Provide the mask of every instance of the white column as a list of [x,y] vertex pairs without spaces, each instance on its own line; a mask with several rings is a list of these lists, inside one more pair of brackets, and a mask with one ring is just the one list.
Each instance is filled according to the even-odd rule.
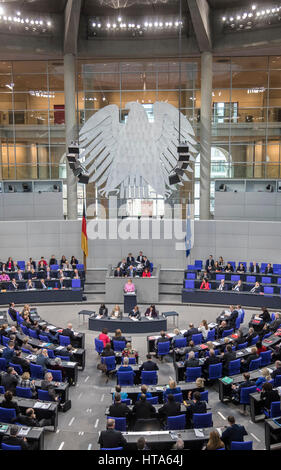
[[210,182],[211,160],[211,137],[212,101],[212,53],[208,52],[203,52],[201,56],[201,102],[200,125],[200,219],[210,219]]

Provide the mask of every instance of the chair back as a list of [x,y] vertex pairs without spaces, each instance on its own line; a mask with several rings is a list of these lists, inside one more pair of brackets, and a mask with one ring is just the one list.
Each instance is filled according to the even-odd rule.
[[174,347],[176,348],[180,348],[188,346],[187,345],[187,338],[183,337],[185,338],[181,338],[175,339],[174,343]]
[[157,404],[158,404],[158,396],[154,396],[146,398],[146,401],[151,403],[152,405]]
[[115,356],[111,356],[105,357],[101,356],[101,362],[106,364],[107,368],[107,371],[110,371],[115,369],[116,367],[116,363]]
[[53,378],[53,380],[57,382],[60,382],[64,381],[62,379],[62,371],[60,370],[55,370],[47,369],[47,372],[52,374]]
[[23,373],[22,367],[18,364],[13,364],[11,361],[9,364],[9,367],[13,367],[18,374],[18,375],[22,375]]
[[255,283],[256,281],[256,276],[246,276],[246,282],[251,283]]
[[231,281],[236,282],[240,280],[240,275],[231,275]]
[[26,398],[31,398],[33,397],[31,388],[26,387],[22,387],[18,386],[16,388],[16,396]]
[[131,405],[131,399],[127,398],[128,399],[122,399],[121,402],[126,404],[127,406]]
[[25,270],[25,261],[17,261],[17,264],[20,270],[23,271]]
[[5,390],[4,386],[0,386],[0,394],[4,394],[3,395],[5,394]]
[[281,412],[280,401],[276,401],[278,402],[273,402],[271,403],[270,414],[270,418],[276,418],[281,416]]
[[52,397],[49,394],[47,390],[44,390],[38,389],[37,394],[38,392],[38,399],[41,401],[53,401]]
[[202,371],[201,367],[187,367],[186,370],[186,382],[194,382],[199,377],[201,377]]
[[183,401],[183,396],[182,392],[178,393],[173,395],[174,397],[175,402],[180,403],[184,402]]
[[37,365],[30,363],[30,370],[31,378],[34,379],[43,379],[44,373],[43,367],[39,365]]
[[209,366],[209,380],[214,380],[222,377],[222,363],[218,363],[220,364],[214,364]]
[[158,382],[158,378],[157,371],[142,371],[141,374],[141,384],[150,385],[156,385]]
[[231,444],[230,450],[252,450],[253,441],[240,442],[232,441]]
[[21,446],[17,446],[5,444],[6,443],[1,443],[1,449],[5,451],[20,451],[22,450]]
[[196,273],[191,272],[187,272],[186,277],[187,280],[193,279],[194,281],[196,277]]
[[232,327],[231,329],[225,330],[222,335],[222,339],[223,338],[227,336],[229,336],[233,334],[234,330]]
[[207,390],[203,392],[200,392],[200,395],[201,401],[206,401],[208,404],[208,390]]
[[108,416],[107,419],[114,419],[115,421],[115,429],[122,432],[126,432],[126,418],[124,417],[112,417]]
[[83,271],[85,268],[84,269],[84,264],[80,263],[79,262],[76,266],[76,268],[78,271],[81,270]]
[[223,280],[221,279],[225,280],[225,275],[223,274],[216,274],[216,280]]
[[281,386],[281,375],[276,375],[274,379],[274,386],[275,388]]
[[135,375],[133,371],[124,372],[122,371],[117,371],[117,383],[122,386],[130,386],[134,385],[134,375]]
[[104,346],[103,341],[102,341],[97,338],[95,338],[95,349],[98,354],[101,354],[104,348]]
[[249,371],[251,371],[259,369],[261,367],[261,363],[262,361],[260,357],[259,358],[251,361],[249,365]]
[[54,350],[51,349],[47,349],[48,357],[52,359],[56,358],[55,357]]
[[195,260],[194,263],[195,268],[201,270],[203,266],[203,264],[202,260]]
[[23,325],[22,324],[21,329],[24,335],[29,336],[29,328]]
[[167,419],[167,424],[166,428],[169,430],[184,430],[186,425],[186,415],[184,414],[176,416],[168,416]]
[[6,371],[7,365],[6,359],[4,358],[0,358],[0,371]]
[[35,339],[38,339],[37,332],[34,330],[30,328],[28,328],[28,329],[29,334],[27,335]]
[[50,342],[48,336],[47,336],[40,334],[39,333],[39,337],[40,341],[48,343]]
[[261,366],[265,366],[271,363],[271,352],[269,349],[268,351],[262,352],[260,354],[261,362]]
[[72,290],[80,290],[81,288],[81,280],[79,279],[72,279],[71,284]]
[[207,336],[206,341],[214,341],[215,339],[215,328],[209,330],[208,328],[208,332]]
[[212,417],[212,413],[199,413],[201,414],[194,413],[192,418],[193,422],[193,425],[194,429],[212,427],[213,425]]
[[240,393],[240,404],[248,405],[250,404],[250,400],[249,395],[256,392],[256,386],[252,386],[250,387],[245,387],[241,388]]
[[[136,363],[136,357],[129,357],[129,365],[135,365]],[[124,357],[122,357],[121,362],[122,365],[124,362]]]
[[50,265],[50,269],[51,271],[55,271],[59,270],[59,265],[57,264],[52,264],[54,265]]
[[262,284],[271,284],[271,277],[262,277],[262,282],[261,280]]
[[235,321],[235,328],[237,331],[240,327],[241,321],[241,317],[239,314]]
[[70,338],[71,337],[67,336],[60,335],[59,337],[59,341],[61,346],[67,346],[71,344]]
[[191,338],[195,345],[198,345],[202,343],[203,342],[203,338],[202,333],[197,334],[191,336],[193,337]]
[[11,408],[12,409],[6,408],[4,408],[0,407],[0,422],[7,423],[11,423],[14,418],[16,418],[16,410]]
[[189,279],[185,281],[185,289],[194,289],[195,287],[195,282],[196,281],[192,280]]
[[117,451],[121,450],[119,451],[123,450],[123,447],[117,447],[115,448],[102,448],[99,450],[106,451]]
[[228,371],[228,375],[235,375],[240,373],[241,361],[240,359],[237,359],[229,362]]
[[9,337],[3,336],[2,337],[2,344],[7,347],[10,341]]
[[170,341],[166,341],[164,342],[159,342],[157,345],[157,354],[161,356],[162,355],[168,355],[170,351]]
[[249,345],[247,344],[249,343],[245,342],[243,343],[242,343],[237,346],[237,350],[240,350],[245,348]]
[[126,346],[126,342],[124,341],[113,340],[113,350],[116,351],[122,351],[124,350]]
[[254,346],[259,340],[259,335],[257,335],[252,339],[251,346]]

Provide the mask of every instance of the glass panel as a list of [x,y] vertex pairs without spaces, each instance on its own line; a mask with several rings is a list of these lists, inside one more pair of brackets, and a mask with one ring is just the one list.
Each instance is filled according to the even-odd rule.
[[0,74],[4,74],[11,73],[12,71],[12,63],[8,61],[0,61]]
[[64,75],[62,74],[57,74],[55,75],[49,75],[49,90],[56,91],[64,91]]
[[81,78],[82,80],[84,90],[88,90],[90,91],[95,90],[99,91],[104,90],[115,90],[120,89],[120,74],[112,73],[83,73]]
[[[153,91],[149,91],[145,92],[122,92],[121,99],[121,103],[122,109],[126,109],[126,103],[133,101],[139,101],[139,103],[144,104],[148,104],[153,103],[156,101],[155,92]],[[118,104],[118,103],[119,102],[115,103]]]
[[229,88],[230,86],[230,59],[226,58],[214,58],[213,63],[213,88]]
[[268,111],[268,121],[271,122],[281,122],[281,104],[279,108],[269,108]]
[[274,90],[269,90],[269,106],[272,107],[281,107],[281,89],[272,89]]
[[268,73],[265,71],[254,71],[248,70],[250,71],[240,72],[233,72],[232,75],[232,86],[235,88],[248,88],[252,89],[253,88],[262,87],[266,88],[268,84]]
[[281,69],[281,56],[271,56],[273,57],[269,57],[269,68],[274,69]]
[[144,90],[144,91],[157,88],[156,87],[156,75],[157,74],[148,72],[142,71],[144,72],[136,73],[122,73],[121,78],[122,82],[121,87],[122,85],[122,90]]
[[232,70],[248,70],[263,69],[267,69],[268,63],[268,59],[265,55],[264,57],[233,57],[231,58],[231,62]]
[[59,60],[57,61],[48,61],[48,73],[51,74],[64,74],[64,65],[63,60]]
[[30,74],[20,75],[14,74],[13,77],[14,87],[14,91],[29,91],[38,92],[42,91],[47,90],[47,75],[45,74],[33,74],[35,75]]
[[272,70],[271,69],[270,74],[269,88],[281,88],[281,70]]

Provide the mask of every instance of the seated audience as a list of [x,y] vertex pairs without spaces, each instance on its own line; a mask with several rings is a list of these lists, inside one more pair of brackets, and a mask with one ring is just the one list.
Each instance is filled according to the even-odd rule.
[[184,335],[179,331],[181,330],[175,329],[174,331],[174,335],[171,340],[171,345],[174,346],[175,340],[179,339],[183,339],[184,337]]
[[281,361],[277,360],[274,365],[275,365],[275,369],[271,374],[271,378],[274,379],[275,379],[276,376],[281,375]]
[[147,361],[143,362],[139,368],[140,371],[148,371],[159,370],[159,369],[158,365],[154,362],[152,360],[152,356],[149,354],[147,354],[146,359],[147,357]]
[[19,415],[20,413],[20,409],[17,402],[13,400],[13,393],[9,390],[7,391],[6,391],[4,395],[4,399],[0,402],[0,407],[3,408],[14,409],[16,413],[16,415]]
[[138,320],[142,319],[141,318],[141,314],[139,310],[139,307],[136,305],[130,312],[128,315],[129,318],[136,318]]
[[260,294],[261,292],[261,286],[259,282],[256,282],[254,287],[250,290],[251,293],[255,293]]
[[234,270],[233,266],[229,263],[228,262],[225,268],[225,272],[227,273],[231,273],[235,271]]
[[151,398],[152,396],[153,395],[149,392],[148,391],[148,386],[144,384],[142,385],[141,386],[141,391],[137,396],[137,402],[140,398],[140,397],[142,394],[146,396],[146,398]]
[[24,372],[19,378],[17,386],[31,389],[33,397],[34,395],[35,397],[37,393],[36,391],[35,380],[30,380],[30,373],[28,372]]
[[242,274],[246,272],[245,265],[244,267],[243,263],[240,263],[236,270],[237,273],[241,273]]
[[239,403],[240,401],[240,397],[241,389],[251,387],[255,385],[255,383],[254,381],[250,379],[250,374],[249,372],[245,372],[243,373],[244,381],[237,385],[235,384],[233,384],[231,385],[233,396],[232,400],[233,398],[234,403]]
[[229,450],[231,446],[232,441],[239,442],[243,442],[244,438],[244,436],[248,434],[244,426],[236,424],[234,416],[228,416],[228,421],[229,425],[222,433],[221,439],[224,443],[226,448]]
[[111,313],[111,317],[117,318],[121,318],[122,314],[120,307],[117,303],[112,310]]
[[209,255],[209,257],[206,261],[205,266],[205,270],[208,271],[213,271],[214,265],[214,260],[212,255]]
[[280,402],[280,396],[277,389],[273,389],[272,383],[266,382],[262,384],[262,390],[260,396],[263,407],[268,411],[270,410],[271,404],[273,402]]
[[108,419],[107,422],[107,427],[106,431],[102,431],[100,434],[98,442],[100,444],[100,448],[115,448],[120,447],[125,448],[127,442],[123,435],[121,431],[119,431],[115,430],[115,420],[113,419]]
[[192,420],[193,414],[202,414],[207,412],[207,406],[205,401],[201,401],[201,396],[200,392],[196,391],[193,395],[193,399],[189,402],[186,403],[187,411],[187,417],[189,422],[192,423]]
[[99,309],[99,316],[106,317],[108,316],[108,308],[104,305],[106,304],[101,304],[100,308]]
[[48,391],[49,394],[53,401],[59,401],[59,397],[56,392],[55,387],[55,386],[53,383],[53,378],[52,373],[48,372],[46,374],[45,372],[44,380],[42,380],[41,385],[41,389],[44,390]]
[[127,357],[132,358],[130,357],[135,357],[137,361],[138,356],[138,352],[134,349],[133,350],[131,342],[127,342],[126,345],[127,346],[123,349],[122,354],[123,357]]
[[145,312],[145,316],[148,316],[153,318],[157,318],[157,314],[156,310],[155,305],[151,305],[150,308],[149,306]]
[[143,450],[143,451],[146,450],[150,450],[150,448],[148,447],[146,439],[142,436],[138,439],[137,444],[137,449],[138,451]]
[[151,271],[150,273],[149,268],[145,268],[142,274],[142,277],[145,278],[150,278],[151,276]]
[[266,269],[265,267],[265,270],[264,274],[273,274],[273,269],[270,262],[269,264],[268,262]]
[[31,444],[27,443],[27,438],[18,436],[18,433],[20,428],[16,425],[15,426],[14,424],[10,426],[9,433],[4,435],[2,441],[4,444],[9,445],[17,446],[21,447],[21,450],[33,450],[34,448],[34,444]]
[[121,365],[118,369],[119,372],[126,372],[133,371],[133,369],[129,364],[129,359],[128,357],[124,357],[123,361],[123,365]]
[[4,372],[4,373],[1,378],[1,384],[7,392],[8,390],[14,394],[15,394],[16,388],[16,387],[18,384],[19,380],[19,376],[13,367],[8,367],[7,372]]
[[171,378],[170,379],[168,385],[166,386],[166,390],[164,392],[164,396],[166,397],[171,394],[173,394],[172,395],[181,393],[181,388],[178,386],[177,385],[175,380]]
[[240,292],[243,291],[243,285],[241,280],[240,280],[235,284],[233,285],[232,290],[236,292]]
[[137,419],[150,419],[154,417],[156,412],[155,407],[145,398],[147,398],[145,394],[141,394],[140,398],[135,404],[132,411],[136,418]]
[[216,430],[212,430],[214,431],[211,431],[209,436],[209,440],[206,446],[206,450],[210,451],[211,450],[225,449],[225,445],[223,441],[221,440],[219,432]]
[[102,350],[101,356],[106,357],[110,357],[115,356],[115,353],[111,346],[111,342],[107,343],[104,347],[103,352]]
[[243,357],[241,360],[241,366],[242,370],[247,371],[252,360],[255,360],[259,358],[259,356],[257,352],[257,348],[255,346],[251,348],[251,354],[246,357],[245,360]]
[[257,391],[261,391],[263,383],[270,382],[271,378],[269,370],[267,368],[263,368],[261,371],[262,375],[256,380],[255,384],[257,388]]
[[120,394],[121,398],[121,400],[124,400],[128,398],[128,396],[127,392],[122,391],[121,387],[120,385],[116,385],[115,389],[115,393],[114,391],[112,396],[114,401],[115,394]]
[[195,328],[193,323],[190,323],[189,325],[189,329],[184,333],[184,337],[188,338],[187,339],[187,343],[188,342],[192,339],[192,336],[199,333],[198,328]]
[[203,320],[200,324],[200,326],[198,328],[198,332],[202,334],[203,338],[204,342],[205,341],[208,335],[209,327],[208,329],[208,324],[206,320]]
[[260,269],[258,263],[254,262],[250,265],[249,271],[252,273],[259,273],[260,271]]
[[20,365],[24,373],[25,372],[29,372],[30,368],[30,361],[22,357],[22,352],[21,350],[17,350],[15,353],[15,354],[12,359],[12,363]]
[[112,404],[109,408],[109,416],[114,418],[127,417],[130,415],[130,410],[126,404],[121,402],[121,396],[119,393],[115,393],[114,400],[114,404]]
[[200,366],[199,359],[197,358],[195,358],[195,354],[194,351],[190,351],[188,354],[188,358],[185,360],[184,365],[185,368],[194,367],[198,367]]
[[209,290],[210,288],[209,282],[205,279],[204,278],[200,286],[200,289],[205,290]]
[[221,279],[219,286],[217,289],[219,291],[226,291],[227,289],[227,285],[226,287],[225,280],[223,279]]
[[162,421],[166,421],[166,418],[170,416],[176,416],[180,414],[181,414],[181,407],[180,403],[176,402],[174,396],[174,394],[168,394],[167,397],[167,401],[163,406],[159,408],[158,412],[159,416]]
[[50,362],[48,354],[47,349],[40,349],[37,355],[36,364],[42,366],[44,373],[50,365]]
[[113,346],[113,341],[121,341],[126,343],[127,341],[125,337],[126,336],[123,336],[121,331],[122,330],[118,329],[115,331],[115,335],[113,336],[111,342],[112,340],[112,344]]

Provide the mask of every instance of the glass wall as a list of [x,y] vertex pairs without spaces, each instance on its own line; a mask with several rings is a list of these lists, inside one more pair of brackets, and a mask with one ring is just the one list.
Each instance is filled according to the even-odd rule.
[[[280,178],[281,76],[281,56],[266,57],[214,57],[213,64],[212,149],[212,179],[221,177],[246,178]],[[63,60],[48,61],[0,61],[0,130],[1,134],[0,179],[56,179],[65,177],[65,162],[64,89]],[[86,120],[100,109],[109,104],[118,104],[120,121],[125,123],[128,113],[126,102],[137,101],[144,105],[149,121],[153,122],[153,102],[166,101],[178,108],[180,79],[178,62],[173,60],[96,62],[92,60],[77,60],[77,73],[76,80],[77,128],[81,127]],[[182,62],[180,108],[193,125],[196,137],[200,143],[200,58],[193,58]],[[162,216],[164,208],[161,199],[151,188],[151,194],[144,201],[131,198],[119,202],[125,207],[124,214],[138,216],[144,211],[152,216]],[[189,192],[194,196],[197,216],[199,208],[199,176],[200,156],[196,155],[194,178],[196,183],[194,191],[193,181],[187,182],[170,196],[170,201],[177,202],[187,199]],[[94,203],[101,198],[91,183],[86,187],[88,204]],[[79,213],[81,211],[84,192],[79,185]]]

